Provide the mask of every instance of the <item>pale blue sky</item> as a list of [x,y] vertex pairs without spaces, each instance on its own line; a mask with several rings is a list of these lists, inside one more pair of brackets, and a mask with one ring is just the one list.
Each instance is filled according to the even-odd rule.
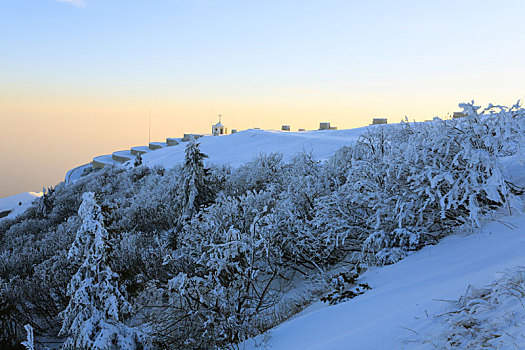
[[154,95],[156,88],[189,89],[205,93],[219,88],[242,93],[273,89],[305,89],[335,91],[350,91],[361,83],[370,88],[386,81],[436,79],[454,75],[509,73],[514,69],[521,69],[524,51],[525,27],[523,19],[525,7],[524,1],[208,1],[159,0],[155,1],[86,0],[82,6],[50,0],[3,0],[0,14],[2,51],[0,63],[7,82],[20,84],[24,87],[42,84],[50,88],[66,85],[83,89],[99,89],[101,84],[117,89],[119,94],[143,93],[142,85],[147,85]]
[[[372,117],[387,117],[394,122],[404,117],[421,120],[453,112],[459,103],[473,99],[482,104],[492,103],[509,104],[524,96],[525,66],[525,0],[482,1],[419,1],[265,0],[223,1],[207,0],[87,0],[83,2],[46,0],[0,0],[0,120],[3,127],[0,148],[9,147],[13,150],[7,157],[8,166],[0,170],[0,197],[57,183],[69,168],[90,161],[93,156],[144,143],[145,128],[148,111],[153,115],[153,138],[176,137],[185,132],[208,132],[218,113],[223,113],[225,123],[240,129],[251,127],[279,128],[281,124],[291,124],[293,128],[315,128],[320,121],[330,121],[341,128],[366,125]],[[27,171],[36,166],[41,172]]]

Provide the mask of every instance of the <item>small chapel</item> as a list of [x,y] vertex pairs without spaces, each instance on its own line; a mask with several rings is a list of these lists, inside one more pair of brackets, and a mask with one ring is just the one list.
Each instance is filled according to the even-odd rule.
[[216,136],[220,135],[224,135],[227,134],[227,128],[221,122],[221,116],[219,113],[219,119],[218,123],[217,123],[212,126],[212,135]]

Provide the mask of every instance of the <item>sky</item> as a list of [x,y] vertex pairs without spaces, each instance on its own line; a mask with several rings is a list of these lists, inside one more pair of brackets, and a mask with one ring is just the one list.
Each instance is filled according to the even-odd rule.
[[394,1],[310,0],[142,0],[0,0],[0,147],[3,151],[0,173],[0,197],[51,186],[61,182],[68,169],[90,162],[92,157],[148,143],[149,137],[148,117],[151,117],[151,140],[157,141],[191,132],[208,133],[220,112],[224,124],[240,130],[252,127],[279,129],[284,123],[296,128],[316,129],[321,121],[328,121],[342,129],[368,125],[373,117],[386,117],[392,123],[407,117],[411,120],[424,120],[458,111],[458,103],[474,100],[479,104],[512,104],[525,97],[525,20],[525,0]]

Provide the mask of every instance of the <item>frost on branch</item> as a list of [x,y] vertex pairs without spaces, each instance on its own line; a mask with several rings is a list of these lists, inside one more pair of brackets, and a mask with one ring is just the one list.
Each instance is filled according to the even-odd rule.
[[387,234],[383,231],[375,232],[366,239],[363,246],[363,250],[368,261],[368,262],[383,265],[394,263],[404,258],[408,251],[416,249],[420,243],[420,235],[403,228],[398,228]]
[[[404,123],[371,130],[363,135],[354,148],[352,164],[347,176],[347,181],[337,193],[343,201],[337,205],[356,218],[362,218],[360,228],[369,239],[363,247],[363,260],[389,263],[397,261],[408,251],[429,243],[433,243],[459,226],[480,227],[482,216],[501,207],[509,213],[522,211],[523,203],[518,196],[519,192],[508,180],[499,157],[513,154],[519,149],[525,131],[523,122],[524,112],[516,107],[506,109],[501,107],[497,114],[492,107],[478,113],[479,108],[470,104],[464,104],[465,118],[420,124]],[[412,238],[403,238],[409,231]],[[360,211],[362,215],[351,214]]]
[[429,343],[437,348],[446,349],[456,348],[461,349],[486,349],[513,348],[520,349],[525,348],[525,327],[523,323],[525,316],[525,267],[519,267],[501,274],[491,285],[484,287],[469,286],[465,295],[452,305],[450,312],[435,316],[441,323],[438,327],[433,327],[432,334],[419,340],[422,344]]

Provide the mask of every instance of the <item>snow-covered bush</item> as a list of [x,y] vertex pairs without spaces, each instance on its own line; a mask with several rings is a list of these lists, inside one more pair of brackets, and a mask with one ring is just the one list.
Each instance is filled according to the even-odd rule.
[[[365,258],[371,259],[366,262],[384,264],[392,264],[402,259],[408,251],[417,249],[420,244],[420,234],[404,228],[397,228],[388,234],[383,231],[377,231],[373,233],[364,241],[363,250]],[[370,252],[372,254],[366,254]]]
[[335,250],[336,243],[325,235],[326,228],[323,222],[320,228],[316,215],[320,209],[319,200],[331,192],[331,181],[327,178],[325,168],[308,153],[300,153],[293,158],[291,162],[282,168],[280,185],[270,187],[276,199],[274,208],[269,214],[266,219],[271,230],[278,232],[273,238],[281,249],[284,258],[289,265],[295,268],[300,267],[305,273],[309,270],[313,269],[318,271],[338,260]]
[[52,210],[53,206],[53,201],[52,197],[54,190],[53,186],[52,188],[47,189],[43,188],[43,195],[40,197],[36,199],[36,210],[39,217],[42,218],[46,217]]
[[263,190],[280,182],[279,179],[283,165],[283,156],[279,153],[260,153],[254,160],[243,165],[231,174],[229,181],[231,183],[228,194],[236,196],[241,195],[249,191],[253,191],[257,192]]
[[180,174],[179,169],[166,171],[161,175],[156,171],[148,170],[144,167],[140,167],[131,169],[131,175],[134,180],[133,193],[119,198],[115,198],[114,203],[115,209],[110,213],[110,217],[113,224],[114,228],[120,231],[133,231],[151,234],[161,232],[172,228],[174,224],[180,215],[181,208],[178,201],[177,184],[179,182]]
[[344,146],[338,150],[322,164],[324,172],[325,181],[328,181],[331,189],[333,190],[340,187],[342,184],[346,183],[347,177],[349,170],[352,165],[352,161],[354,152],[353,148],[349,146]]
[[268,229],[264,216],[271,210],[274,200],[268,192],[261,191],[257,193],[251,192],[237,198],[220,196],[214,204],[192,220],[190,225],[185,228],[183,244],[177,255],[184,263],[184,268],[169,281],[170,313],[167,323],[172,331],[168,334],[158,334],[158,338],[171,340],[170,346],[179,346],[183,343],[185,348],[193,349],[223,347],[237,343],[259,333],[258,327],[265,323],[265,314],[277,303],[286,290],[289,280],[286,275],[290,273],[283,269],[281,251],[273,237],[278,232]]
[[[524,110],[479,115],[471,104],[465,104],[466,118],[419,124],[405,124],[374,129],[367,133],[356,147],[366,151],[355,159],[344,188],[348,194],[346,199],[347,205],[364,207],[367,213],[364,227],[371,237],[364,252],[364,260],[370,260],[369,252],[380,261],[395,261],[402,256],[403,250],[412,250],[449,232],[453,227],[465,224],[479,227],[481,216],[491,210],[501,207],[511,210],[521,210],[522,204],[507,181],[498,156],[516,152],[519,137],[523,132]],[[411,239],[399,239],[399,229],[409,230]],[[377,239],[387,244],[376,244]],[[384,249],[393,248],[391,253]],[[500,117],[504,123],[498,124]]]
[[341,272],[331,278],[328,288],[328,292],[320,298],[320,300],[331,305],[334,305],[351,299],[366,292],[366,291],[371,289],[367,283],[358,283],[357,281],[360,271],[347,271],[345,272]]
[[441,321],[439,326],[433,328],[433,335],[422,335],[419,340],[422,344],[431,343],[435,348],[446,349],[488,349],[513,348],[520,349],[525,347],[525,340],[523,336],[525,329],[523,322],[525,315],[525,267],[519,267],[513,270],[503,273],[490,285],[485,287],[469,286],[465,295],[452,305],[450,311],[434,317]]
[[134,163],[134,167],[139,167],[141,166],[143,161],[142,162],[142,157],[140,153],[135,157]]

